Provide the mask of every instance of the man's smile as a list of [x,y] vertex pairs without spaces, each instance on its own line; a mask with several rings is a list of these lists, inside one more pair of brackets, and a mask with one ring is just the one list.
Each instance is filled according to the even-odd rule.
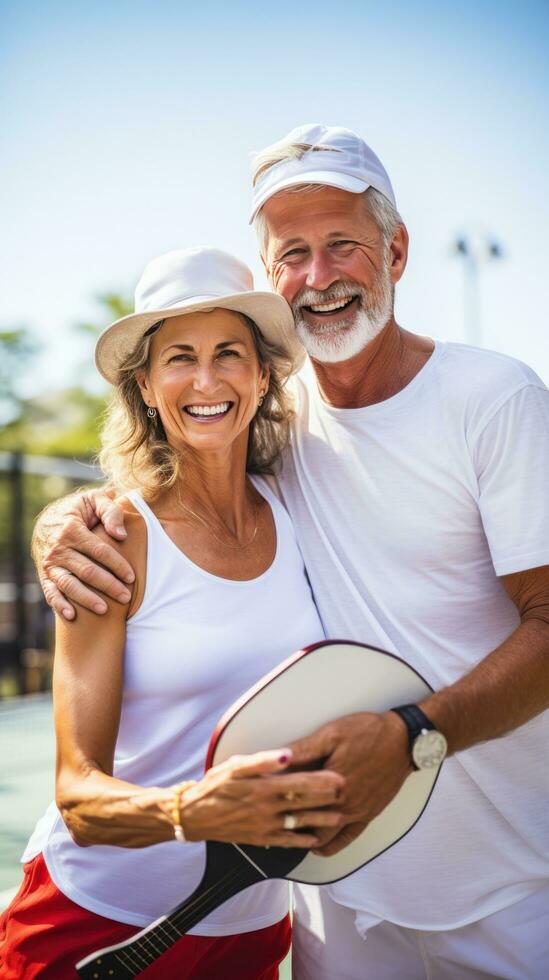
[[329,301],[308,305],[304,305],[300,308],[306,322],[313,324],[321,320],[324,321],[334,322],[353,317],[357,310],[359,303],[360,296],[355,296]]

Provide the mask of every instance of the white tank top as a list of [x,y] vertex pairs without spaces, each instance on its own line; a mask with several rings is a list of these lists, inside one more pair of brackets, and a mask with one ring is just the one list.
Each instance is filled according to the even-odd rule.
[[[278,538],[273,564],[259,577],[244,582],[219,578],[198,567],[175,546],[137,490],[127,495],[144,518],[147,528],[147,580],[142,605],[127,622],[122,709],[115,754],[114,775],[137,785],[167,786],[185,780],[202,778],[209,737],[221,715],[239,695],[294,651],[324,637],[289,517],[263,480],[253,480],[272,508]],[[98,844],[84,849],[75,845],[53,803],[37,825],[22,858],[26,862],[42,850],[53,881],[64,894],[80,906],[111,919],[138,926],[147,925],[191,894],[201,879],[205,860],[205,843],[166,842],[136,850]],[[287,913],[287,883],[275,881],[255,885],[226,902],[190,931],[200,935],[227,935],[260,929],[279,921]]]

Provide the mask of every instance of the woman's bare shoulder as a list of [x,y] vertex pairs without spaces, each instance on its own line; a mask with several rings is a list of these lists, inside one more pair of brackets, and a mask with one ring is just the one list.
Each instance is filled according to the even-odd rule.
[[110,536],[101,523],[92,532],[104,543],[109,545],[127,560],[135,573],[135,581],[131,587],[132,596],[127,611],[127,618],[134,614],[140,606],[144,593],[146,578],[147,530],[145,521],[142,515],[132,502],[126,497],[118,497],[116,503],[124,513],[124,526],[128,536],[123,540],[118,540]]

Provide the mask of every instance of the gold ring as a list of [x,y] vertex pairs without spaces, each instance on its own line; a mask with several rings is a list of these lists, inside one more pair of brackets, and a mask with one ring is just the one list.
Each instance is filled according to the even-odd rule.
[[283,829],[287,831],[291,831],[296,829],[298,825],[298,821],[295,815],[290,813],[285,813],[283,820]]

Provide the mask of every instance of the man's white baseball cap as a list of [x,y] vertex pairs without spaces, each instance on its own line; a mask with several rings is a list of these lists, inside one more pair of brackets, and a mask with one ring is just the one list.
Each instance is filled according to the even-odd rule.
[[95,352],[96,366],[105,379],[114,384],[118,382],[121,366],[150,328],[160,321],[171,317],[218,308],[230,310],[244,314],[254,321],[264,338],[281,348],[286,356],[289,374],[297,371],[304,361],[305,353],[296,336],[293,316],[289,304],[276,293],[254,291],[253,274],[247,266],[229,253],[210,247],[195,247],[187,249],[171,251],[152,260],[146,267],[137,285],[135,293],[135,312],[115,321],[99,337]]
[[259,176],[253,190],[252,212],[250,218],[250,224],[267,200],[280,191],[299,184],[318,184],[336,187],[352,193],[362,193],[372,186],[382,194],[396,207],[394,192],[388,175],[380,160],[370,147],[355,132],[339,127],[331,127],[320,124],[306,124],[291,131],[287,136],[261,151],[261,155],[270,151],[275,152],[283,145],[291,143],[309,146],[300,159],[288,159],[276,164]]

